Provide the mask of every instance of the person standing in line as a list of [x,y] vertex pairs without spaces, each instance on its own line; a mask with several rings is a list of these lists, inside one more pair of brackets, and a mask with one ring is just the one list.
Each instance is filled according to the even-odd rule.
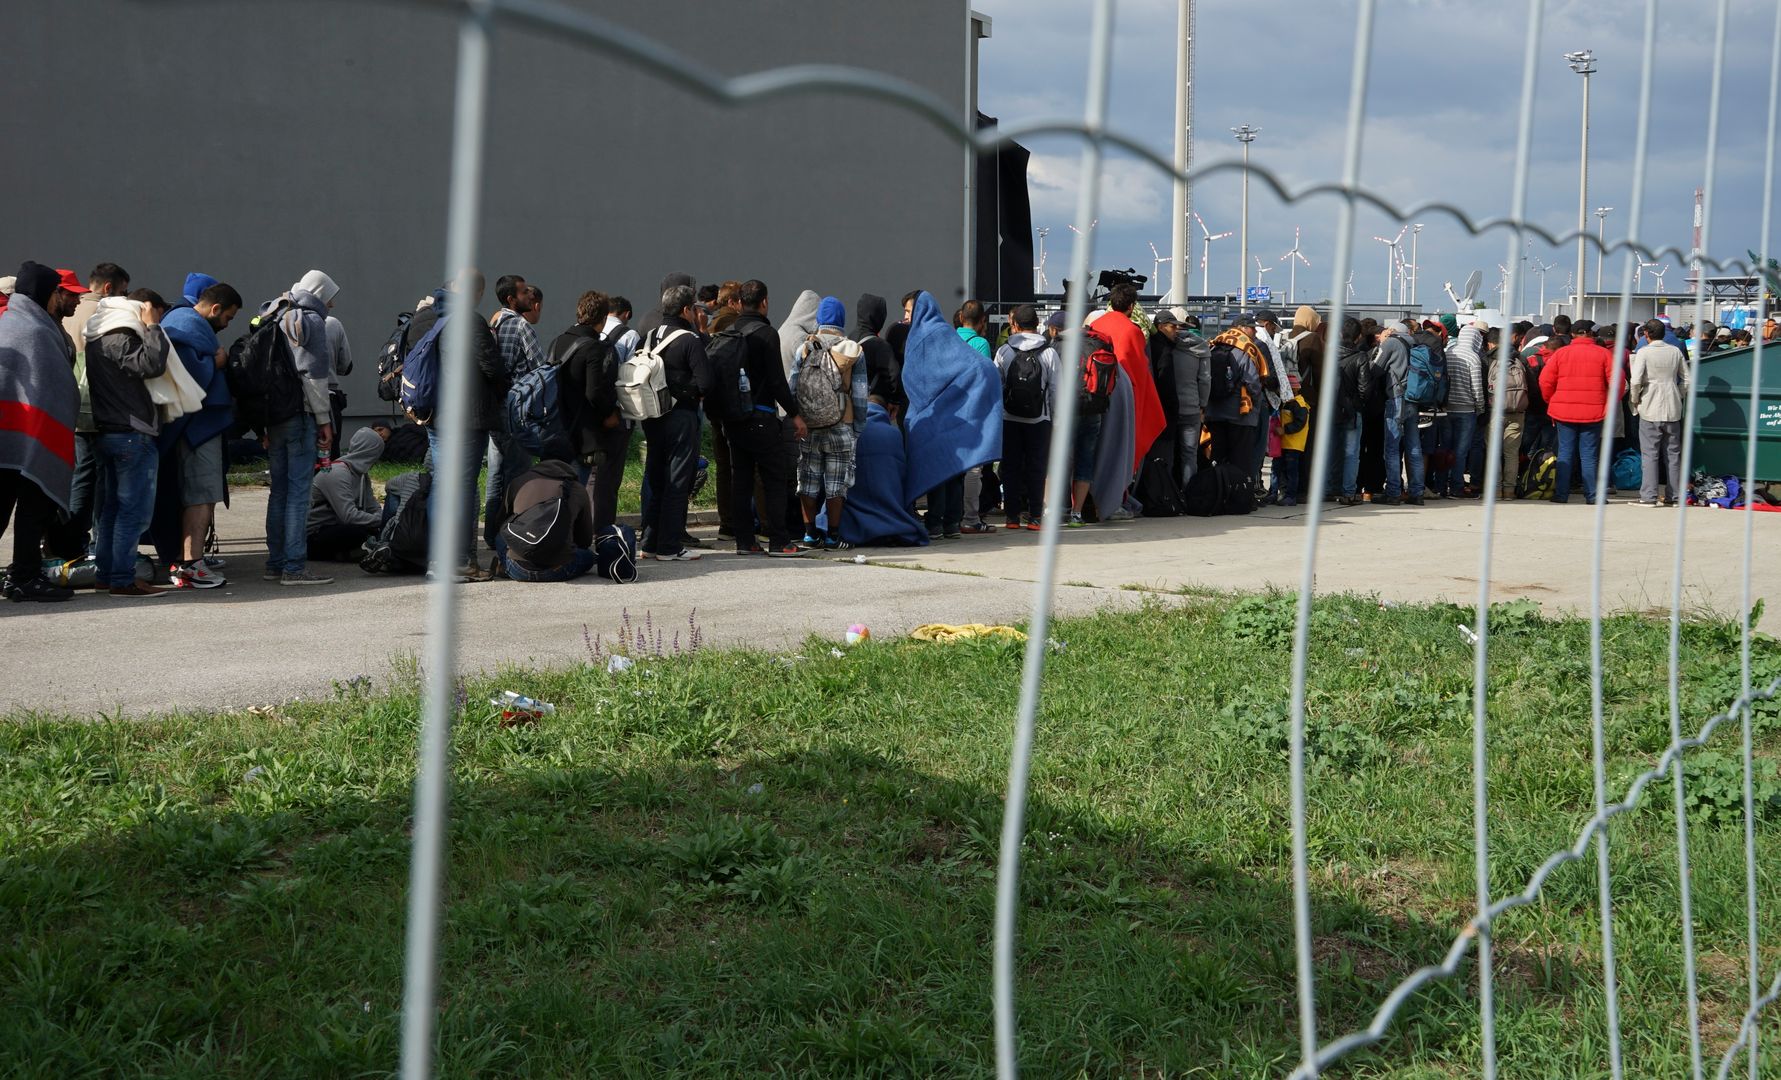
[[[518,275],[506,275],[497,282],[497,300],[501,305],[489,322],[509,387],[537,368],[544,358],[534,327],[533,291],[528,282]],[[483,532],[484,543],[492,549],[509,482],[532,466],[532,458],[523,445],[507,431],[504,423],[490,429]]]
[[1573,326],[1575,335],[1569,344],[1555,351],[1542,369],[1539,382],[1549,415],[1557,427],[1557,457],[1553,503],[1568,503],[1574,470],[1580,470],[1586,501],[1595,503],[1598,493],[1595,488],[1601,424],[1608,408],[1618,403],[1620,388],[1612,384],[1612,350],[1605,346],[1612,342],[1616,327],[1606,326],[1599,330],[1601,337],[1593,337]]
[[661,324],[646,337],[649,346],[660,350],[672,405],[662,416],[642,421],[647,455],[645,481],[656,495],[644,513],[644,544],[641,557],[667,561],[693,561],[701,554],[685,546],[687,506],[696,472],[700,403],[711,387],[711,377],[703,342],[694,328],[696,293],[692,285],[676,285],[663,292]]
[[1335,501],[1341,506],[1355,506],[1361,503],[1358,486],[1364,403],[1373,368],[1365,348],[1361,323],[1352,317],[1345,317],[1342,325],[1338,359],[1335,416],[1335,424],[1332,435],[1331,474],[1328,487],[1335,493]]
[[[799,443],[798,492],[805,531],[800,547],[834,550],[846,546],[838,533],[845,498],[855,479],[854,449],[867,412],[868,380],[859,344],[845,336],[845,309],[839,298],[823,297],[818,307],[816,333],[798,349],[788,384],[794,397],[798,397],[802,380],[819,364],[833,365],[838,399],[834,421],[819,428],[810,428],[815,408],[805,403],[813,398],[800,398],[800,410],[807,428]],[[812,374],[804,390],[811,395],[824,394],[831,383],[820,374]],[[826,510],[826,528],[817,528],[817,514]]]
[[[53,524],[46,537],[46,548],[61,559],[78,559],[87,555],[92,541],[91,529],[96,507],[95,499],[97,470],[96,453],[98,432],[94,424],[90,399],[90,381],[85,371],[85,326],[103,298],[125,296],[130,290],[130,275],[115,263],[103,262],[94,267],[87,277],[85,288],[77,292],[78,301],[73,313],[62,321],[63,329],[74,343],[76,354],[76,376],[81,388],[82,404],[76,428],[74,481],[67,520]],[[63,289],[71,282],[73,274],[65,273]]]
[[0,536],[8,526],[13,530],[13,554],[4,592],[14,602],[64,602],[72,599],[72,591],[47,581],[42,573],[41,545],[48,526],[69,504],[73,479],[75,427],[80,404],[72,344],[58,321],[72,313],[77,302],[75,295],[59,288],[59,274],[50,267],[27,260],[16,275],[13,295],[0,319]]
[[228,496],[222,439],[234,422],[234,409],[224,370],[228,356],[217,335],[229,326],[244,304],[238,290],[203,273],[188,274],[181,298],[160,322],[180,363],[205,396],[202,408],[162,426],[159,442],[161,467],[151,532],[160,561],[168,566],[172,585],[182,588],[215,588],[227,583],[223,575],[204,556],[204,541],[215,519],[215,506]]
[[120,598],[151,598],[165,595],[164,591],[139,584],[136,575],[138,543],[152,516],[160,457],[156,441],[160,426],[160,410],[151,397],[145,381],[163,375],[171,358],[169,338],[149,328],[158,326],[161,313],[156,303],[109,296],[100,301],[82,332],[97,443],[98,470],[96,528],[97,582]]
[[1465,483],[1465,471],[1478,424],[1479,412],[1490,407],[1485,392],[1484,367],[1485,323],[1475,322],[1459,330],[1444,352],[1449,394],[1445,402],[1453,459],[1445,476],[1438,484],[1443,493],[1452,498],[1475,498],[1481,494],[1482,477],[1473,477],[1473,483]]
[[791,540],[785,497],[789,478],[784,447],[788,437],[801,442],[809,433],[782,367],[779,335],[768,319],[769,295],[767,284],[755,278],[742,283],[738,292],[740,311],[736,324],[744,339],[745,353],[743,363],[754,407],[749,420],[730,422],[732,475],[730,490],[740,498],[755,492],[760,502],[754,513],[767,534],[768,544],[763,550],[754,541],[755,529],[742,504],[737,506],[735,547],[738,554],[763,553],[770,557],[785,558],[802,556],[804,550]]
[[1038,331],[1038,315],[1032,304],[1019,304],[1010,313],[1011,334],[994,358],[1003,382],[1003,441],[1002,452],[1003,506],[1006,529],[1040,530],[1044,511],[1046,473],[1058,387],[1059,355]]
[[597,536],[616,521],[618,497],[632,430],[619,410],[616,391],[617,353],[602,328],[609,324],[610,299],[603,294],[592,290],[583,293],[577,303],[577,322],[552,342],[547,362],[562,367],[559,395],[564,426],[589,496],[594,531]]
[[[1384,386],[1385,404],[1385,471],[1383,505],[1418,505],[1424,505],[1424,477],[1422,445],[1419,430],[1419,411],[1405,401],[1409,372],[1411,329],[1406,322],[1393,321],[1381,326],[1375,376]],[[1407,465],[1408,488],[1404,485]]]
[[1638,422],[1642,466],[1639,505],[1659,506],[1659,465],[1664,469],[1664,491],[1661,505],[1674,507],[1685,492],[1681,469],[1682,428],[1690,378],[1687,362],[1678,348],[1665,341],[1663,324],[1651,319],[1641,327],[1645,342],[1635,353],[1631,363],[1628,396]]
[[325,273],[311,269],[285,295],[261,307],[260,317],[277,314],[279,328],[288,342],[303,389],[304,409],[293,417],[271,425],[267,433],[271,482],[267,513],[268,555],[264,579],[287,587],[330,584],[331,576],[314,574],[307,567],[307,526],[316,461],[332,440],[331,409],[327,385],[333,363],[325,323],[339,288]]

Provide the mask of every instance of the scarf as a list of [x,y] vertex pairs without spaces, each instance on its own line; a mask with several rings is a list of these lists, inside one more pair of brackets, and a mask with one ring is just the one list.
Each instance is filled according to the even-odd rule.
[[[1245,353],[1255,366],[1259,378],[1265,381],[1269,368],[1264,350],[1250,337],[1239,329],[1233,327],[1222,332],[1214,338],[1212,344],[1224,343]],[[1238,389],[1242,404],[1239,415],[1246,415],[1253,411],[1256,403],[1251,399],[1247,386],[1239,384]]]

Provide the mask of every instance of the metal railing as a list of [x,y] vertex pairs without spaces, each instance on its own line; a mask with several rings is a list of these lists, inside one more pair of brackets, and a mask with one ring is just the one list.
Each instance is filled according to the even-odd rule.
[[[1415,970],[1384,998],[1367,1027],[1321,1042],[1315,992],[1308,858],[1305,715],[1309,632],[1332,440],[1320,440],[1312,464],[1291,665],[1291,849],[1299,1050],[1292,1077],[1310,1077],[1385,1036],[1403,1005],[1423,986],[1455,975],[1468,952],[1478,949],[1480,1068],[1486,1078],[1496,1076],[1495,1000],[1491,980],[1492,926],[1504,912],[1537,902],[1551,873],[1596,847],[1609,1072],[1622,1073],[1608,847],[1612,820],[1639,804],[1648,785],[1667,776],[1673,781],[1692,1076],[1699,1080],[1704,1068],[1689,881],[1683,757],[1728,722],[1741,722],[1749,1000],[1735,1040],[1720,1052],[1716,1076],[1726,1077],[1742,1053],[1756,1076],[1758,1016],[1781,995],[1781,971],[1765,987],[1759,982],[1751,713],[1753,703],[1781,695],[1781,680],[1759,689],[1751,686],[1753,521],[1745,513],[1741,693],[1730,707],[1684,738],[1679,677],[1682,581],[1688,514],[1677,513],[1670,608],[1669,695],[1670,743],[1652,766],[1638,775],[1618,802],[1609,803],[1605,768],[1601,625],[1604,508],[1596,504],[1591,575],[1591,712],[1595,810],[1570,845],[1547,856],[1519,893],[1493,900],[1489,880],[1489,603],[1505,402],[1500,394],[1492,404],[1474,629],[1473,768],[1476,910],[1439,962]],[[1085,281],[1090,267],[1102,158],[1110,147],[1134,154],[1168,175],[1199,181],[1245,167],[1232,160],[1176,172],[1162,153],[1106,127],[1115,0],[1094,2],[1086,104],[1082,121],[1044,121],[979,132],[968,129],[959,109],[907,81],[856,67],[797,65],[725,79],[710,75],[666,45],[588,12],[548,0],[433,0],[460,13],[446,276],[475,264],[492,35],[503,25],[575,42],[715,102],[737,105],[788,94],[847,93],[889,102],[922,117],[965,147],[985,151],[1008,139],[1067,134],[1084,140],[1071,280]],[[1635,264],[1671,256],[1722,271],[1757,272],[1740,260],[1718,262],[1699,252],[1647,247],[1638,241],[1649,146],[1658,0],[1646,0],[1637,148],[1627,237],[1606,245],[1587,232],[1553,235],[1525,218],[1544,0],[1529,0],[1522,50],[1515,179],[1508,217],[1480,220],[1448,202],[1400,208],[1359,185],[1368,72],[1373,52],[1376,0],[1360,0],[1350,60],[1351,79],[1341,181],[1291,190],[1264,165],[1248,165],[1248,174],[1288,204],[1326,193],[1340,198],[1328,324],[1342,324],[1357,212],[1364,205],[1405,222],[1444,213],[1470,234],[1507,231],[1511,293],[1520,274],[1519,248],[1528,236],[1558,246],[1581,242],[1609,255],[1624,253],[1619,322],[1625,324]],[[400,1072],[411,1080],[431,1076],[434,1060],[440,897],[444,869],[457,617],[456,589],[444,574],[430,589],[405,968]],[[1013,739],[996,892],[993,969],[996,1064],[1000,1076],[1016,1076],[1016,950],[1021,847],[1058,553],[1059,519],[1046,514]],[[456,319],[447,326],[438,469],[455,477],[470,453],[464,424],[470,400],[469,320]],[[1729,0],[1718,0],[1704,171],[1706,198],[1701,247],[1707,246],[1714,200]],[[1760,264],[1769,257],[1778,91],[1781,87],[1781,6],[1777,6],[1770,72]],[[436,488],[431,553],[436,567],[453,564],[467,492],[448,483]],[[1074,395],[1061,396],[1049,465],[1054,475],[1064,474],[1076,412]],[[1749,469],[1754,473],[1763,344],[1757,341],[1749,414]],[[1080,289],[1068,305],[1072,325],[1084,321],[1088,301]],[[1336,384],[1338,349],[1325,350],[1321,379]],[[1337,394],[1320,400],[1318,425],[1331,429]],[[1690,380],[1686,432],[1696,417],[1698,380]],[[1495,357],[1499,379],[1508,373],[1507,334]],[[1079,338],[1071,336],[1065,371],[1079,363]],[[1609,465],[1602,455],[1595,490],[1606,492]],[[1613,350],[1616,374],[1626,366],[1626,342]],[[1504,56],[1504,83],[1509,83],[1513,56]],[[1693,440],[1685,438],[1683,479]]]

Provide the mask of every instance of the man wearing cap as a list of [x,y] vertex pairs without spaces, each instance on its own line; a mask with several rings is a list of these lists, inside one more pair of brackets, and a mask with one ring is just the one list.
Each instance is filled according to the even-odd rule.
[[67,519],[51,526],[46,536],[46,548],[61,559],[79,559],[87,554],[95,505],[97,471],[95,450],[98,437],[93,418],[85,366],[85,324],[97,310],[101,299],[113,296],[123,297],[129,290],[130,276],[114,263],[99,263],[88,276],[85,288],[72,270],[58,269],[59,290],[75,297],[74,311],[62,319],[62,328],[72,341],[76,356],[75,371],[81,390],[81,407],[76,427],[74,476]]
[[[1377,373],[1386,389],[1385,418],[1385,493],[1380,502],[1386,505],[1424,505],[1424,468],[1418,409],[1405,401],[1409,367],[1409,348],[1411,329],[1404,321],[1391,321],[1381,326],[1378,352],[1375,362]],[[1408,492],[1405,487],[1406,465],[1408,477]]]
[[17,274],[14,293],[0,321],[0,534],[9,525],[13,532],[13,555],[5,587],[7,597],[15,601],[68,601],[73,592],[44,580],[40,547],[46,529],[69,504],[74,467],[74,431],[81,398],[73,369],[73,345],[58,321],[73,312],[78,294],[59,288],[60,278],[55,269],[27,260]]

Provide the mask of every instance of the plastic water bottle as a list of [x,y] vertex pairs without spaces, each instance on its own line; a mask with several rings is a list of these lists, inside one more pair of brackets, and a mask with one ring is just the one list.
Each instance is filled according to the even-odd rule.
[[491,699],[491,704],[508,711],[530,713],[537,715],[554,715],[555,709],[553,704],[536,700],[512,691],[503,691],[499,698]]
[[751,393],[751,383],[747,372],[744,367],[740,372],[738,385],[739,391],[743,394],[747,394]]

